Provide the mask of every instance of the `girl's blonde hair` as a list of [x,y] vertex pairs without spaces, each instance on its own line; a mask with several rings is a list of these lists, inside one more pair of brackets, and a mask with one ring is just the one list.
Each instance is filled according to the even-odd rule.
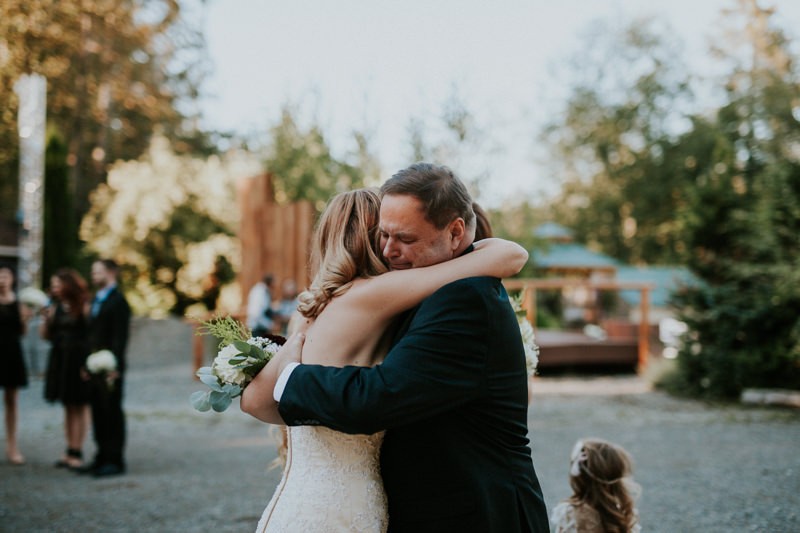
[[632,460],[627,451],[617,445],[601,439],[593,438],[577,441],[571,458],[570,483],[574,494],[568,499],[574,506],[587,505],[599,514],[604,531],[612,533],[628,533],[637,521],[634,509],[634,497],[639,491],[639,487],[632,480]]
[[377,189],[365,188],[338,194],[330,200],[317,225],[313,239],[311,263],[314,276],[311,286],[298,297],[298,311],[307,318],[316,318],[333,298],[345,293],[356,278],[376,276],[389,270],[381,258],[378,228],[380,204],[380,197]]

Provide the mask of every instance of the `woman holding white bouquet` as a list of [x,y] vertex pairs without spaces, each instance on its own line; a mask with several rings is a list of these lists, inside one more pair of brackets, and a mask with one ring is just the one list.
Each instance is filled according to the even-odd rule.
[[[309,319],[302,362],[332,366],[374,366],[381,362],[388,350],[400,313],[413,307],[445,284],[463,278],[477,276],[505,277],[517,273],[527,261],[528,253],[513,242],[491,239],[476,243],[474,252],[440,264],[422,268],[389,271],[381,256],[379,230],[380,196],[374,189],[360,189],[333,197],[318,224],[313,242],[312,261],[317,272],[310,290],[301,294],[298,310]],[[385,531],[388,523],[387,504],[379,469],[379,454],[384,432],[368,435],[349,435],[320,426],[288,427],[289,450],[283,477],[260,521],[257,531]],[[243,392],[241,404],[243,410],[263,420],[265,407],[272,403],[272,387],[259,374]],[[462,231],[471,232],[475,228],[460,226]]]

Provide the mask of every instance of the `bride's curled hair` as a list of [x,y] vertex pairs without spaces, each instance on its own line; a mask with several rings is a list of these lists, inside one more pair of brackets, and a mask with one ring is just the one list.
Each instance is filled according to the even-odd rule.
[[314,275],[310,288],[299,295],[298,311],[307,318],[314,318],[319,315],[331,299],[346,292],[356,278],[369,277],[386,272],[388,268],[381,258],[378,228],[380,204],[378,189],[364,188],[338,194],[330,200],[319,220],[313,237],[311,262]]

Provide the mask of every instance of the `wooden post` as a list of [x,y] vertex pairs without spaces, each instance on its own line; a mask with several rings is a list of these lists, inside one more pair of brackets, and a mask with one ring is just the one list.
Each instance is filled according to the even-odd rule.
[[536,325],[536,315],[537,311],[536,304],[537,306],[536,297],[536,287],[532,285],[526,284],[523,289],[524,299],[526,311],[526,318],[535,329]]
[[193,356],[193,370],[192,374],[195,380],[200,380],[195,373],[203,366],[204,358],[204,338],[197,334],[198,325],[194,322],[192,325],[192,332],[193,340],[192,338]]
[[265,273],[273,273],[277,289],[286,278],[293,278],[300,290],[304,289],[309,282],[309,272],[307,266],[314,221],[314,209],[309,201],[301,201],[286,205],[275,204],[271,175],[265,174],[240,180],[239,185],[239,199],[242,215],[239,235],[242,251],[241,269],[239,273],[239,280],[243,314],[249,292],[253,285],[259,281]]
[[639,328],[638,357],[638,367],[637,369],[639,373],[643,372],[647,366],[649,353],[649,287],[645,286],[640,289],[641,293],[641,314]]

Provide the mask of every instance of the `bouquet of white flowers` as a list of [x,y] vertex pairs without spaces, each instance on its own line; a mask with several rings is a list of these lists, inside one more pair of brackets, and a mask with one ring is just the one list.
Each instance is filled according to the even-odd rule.
[[34,287],[29,286],[22,289],[19,293],[18,297],[20,302],[25,305],[36,310],[36,309],[40,309],[48,305],[49,299],[45,293]]
[[527,370],[529,377],[535,374],[538,364],[539,347],[535,342],[535,334],[532,326],[528,320],[526,315],[526,311],[522,305],[521,296],[516,298],[508,297],[516,314],[525,352]]
[[286,339],[279,336],[253,337],[249,329],[231,317],[219,317],[203,322],[198,334],[210,334],[220,339],[219,350],[211,366],[201,368],[196,372],[199,379],[212,390],[196,391],[191,396],[191,404],[199,411],[205,412],[211,409],[217,412],[224,412],[235,397],[240,396],[244,389],[279,349]]
[[105,372],[115,371],[117,368],[117,361],[115,355],[109,350],[105,349],[93,353],[89,355],[86,361],[86,366],[88,371],[93,374],[99,374]]
[[117,371],[117,360],[114,354],[109,349],[104,349],[93,353],[88,356],[85,365],[89,373],[96,376],[105,376],[107,385],[110,391],[113,388],[115,376],[111,373]]

